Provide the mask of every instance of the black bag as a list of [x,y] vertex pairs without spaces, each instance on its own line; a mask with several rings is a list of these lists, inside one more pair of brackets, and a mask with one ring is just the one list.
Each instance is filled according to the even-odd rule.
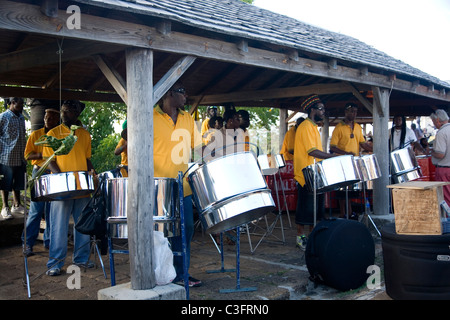
[[106,186],[106,179],[100,175],[99,178],[99,184],[93,195],[88,203],[84,208],[75,226],[76,230],[81,233],[101,238],[105,236],[107,232],[107,212],[105,194],[104,190]]
[[365,225],[359,222],[353,220],[339,219],[324,220],[317,224],[309,236],[305,253],[305,258],[307,267],[310,274],[310,279],[315,282],[325,284],[341,291],[346,291],[357,288],[364,284],[368,277],[367,268],[374,264],[375,254],[375,246],[374,241],[369,231]]

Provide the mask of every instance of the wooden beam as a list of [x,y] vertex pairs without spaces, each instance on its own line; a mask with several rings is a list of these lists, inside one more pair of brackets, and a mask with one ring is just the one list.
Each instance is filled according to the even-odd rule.
[[389,130],[388,126],[389,118],[389,90],[381,88],[373,88],[374,94],[374,109],[373,120],[374,146],[373,150],[379,164],[382,176],[374,180],[373,197],[373,202],[374,206],[373,210],[375,215],[384,215],[389,214],[389,191],[385,186],[389,184],[390,176],[389,166],[390,161],[388,144],[389,138]]
[[[45,89],[40,88],[4,86],[0,86],[0,96],[6,97],[15,96],[27,98],[46,99],[55,100],[59,100],[59,90],[56,88]],[[121,98],[116,93],[94,92],[74,91],[62,90],[62,100],[98,101],[96,102],[123,102]]]
[[185,56],[177,61],[174,65],[158,82],[155,86],[154,89],[153,101],[158,102],[162,97],[176,82],[193,63],[197,58],[190,56]]
[[127,95],[126,86],[126,82],[122,77],[112,66],[106,59],[99,55],[96,55],[92,57],[95,62],[105,76],[116,91],[124,102],[127,104],[128,99]]
[[[233,92],[225,94],[209,95],[205,95],[200,104],[206,105],[230,102],[246,101],[285,98],[305,96],[311,94],[327,94],[344,93],[352,91],[349,87],[341,83],[332,83],[330,84],[318,84],[298,87],[261,90],[237,92]],[[195,100],[197,97],[193,96],[189,98]]]
[[[34,67],[36,67],[59,63],[59,49],[58,42],[56,41],[36,47],[13,52],[11,53],[0,55],[0,73],[10,72],[28,69]],[[65,39],[62,43],[62,47],[61,62],[65,62],[79,59],[102,53],[116,52],[125,49],[121,46],[114,46],[107,44],[95,42],[95,43],[78,40]]]
[[366,98],[362,96],[355,86],[354,84],[350,83],[347,82],[347,83],[353,94],[364,106],[372,115],[373,113],[373,106]]
[[[389,112],[386,116],[385,111],[385,109],[380,107],[383,106],[384,106],[384,100],[383,102],[385,91],[383,91],[383,96],[382,94],[382,90],[378,87],[373,87],[374,101],[374,111],[376,111],[378,113],[380,117],[384,117],[389,116]],[[389,98],[390,97],[386,98],[389,99]]]
[[153,51],[146,49],[134,49],[126,50],[126,65],[128,101],[127,109],[128,129],[128,152],[134,156],[129,158],[129,172],[127,194],[127,209],[128,237],[130,256],[130,265],[131,287],[135,290],[146,290],[156,287],[153,254],[154,250],[153,231],[154,190],[155,186],[153,168]]

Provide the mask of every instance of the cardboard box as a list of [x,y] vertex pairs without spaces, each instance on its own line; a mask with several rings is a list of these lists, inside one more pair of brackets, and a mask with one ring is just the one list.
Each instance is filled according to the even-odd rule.
[[442,235],[441,210],[440,203],[444,200],[443,191],[443,186],[449,184],[448,182],[425,181],[412,181],[410,182],[386,186],[392,189],[392,201],[395,217],[395,229],[398,234],[419,235]]

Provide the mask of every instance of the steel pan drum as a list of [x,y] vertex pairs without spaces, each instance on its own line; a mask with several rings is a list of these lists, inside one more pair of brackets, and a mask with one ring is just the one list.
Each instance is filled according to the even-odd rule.
[[361,181],[353,186],[353,190],[363,190],[363,183],[366,190],[373,190],[373,184],[372,180],[374,180],[381,177],[381,172],[376,156],[373,154],[369,155],[366,155],[352,158],[355,162],[355,166],[358,172],[359,177]]
[[61,173],[44,175],[40,177],[34,182],[33,201],[43,201],[62,200],[71,199],[91,194],[95,190],[92,173],[85,171],[77,171],[75,172],[65,172]]
[[420,178],[422,174],[416,158],[414,152],[410,146],[391,152],[390,156],[391,162],[391,169],[392,177],[396,183],[401,183],[411,181]]
[[[168,178],[155,178],[155,202],[153,216],[155,230],[163,232],[165,237],[170,237],[179,236],[181,232],[179,203],[178,190],[178,184],[176,179]],[[110,224],[111,236],[117,238],[128,238],[127,225],[127,192],[128,178],[113,178],[107,180],[107,206],[109,215],[108,222]]]
[[215,233],[224,231],[236,227],[254,220],[275,209],[274,201],[263,177],[256,158],[253,153],[247,152],[241,152],[239,153],[229,154],[225,156],[211,161],[199,167],[188,175],[188,181],[191,187],[195,204],[200,214],[200,218],[207,233]]
[[355,183],[360,181],[359,175],[354,163],[353,156],[349,155],[344,155],[323,160],[315,164],[306,167],[302,170],[304,175],[307,188],[311,193],[314,192],[314,168],[316,168],[316,181],[315,185],[317,193],[323,193],[335,190]]

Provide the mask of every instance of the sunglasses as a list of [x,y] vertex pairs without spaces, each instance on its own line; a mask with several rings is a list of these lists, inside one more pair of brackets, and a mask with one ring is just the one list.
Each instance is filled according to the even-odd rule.
[[186,93],[186,89],[182,87],[181,87],[177,89],[172,89],[171,91],[179,93],[185,95]]

